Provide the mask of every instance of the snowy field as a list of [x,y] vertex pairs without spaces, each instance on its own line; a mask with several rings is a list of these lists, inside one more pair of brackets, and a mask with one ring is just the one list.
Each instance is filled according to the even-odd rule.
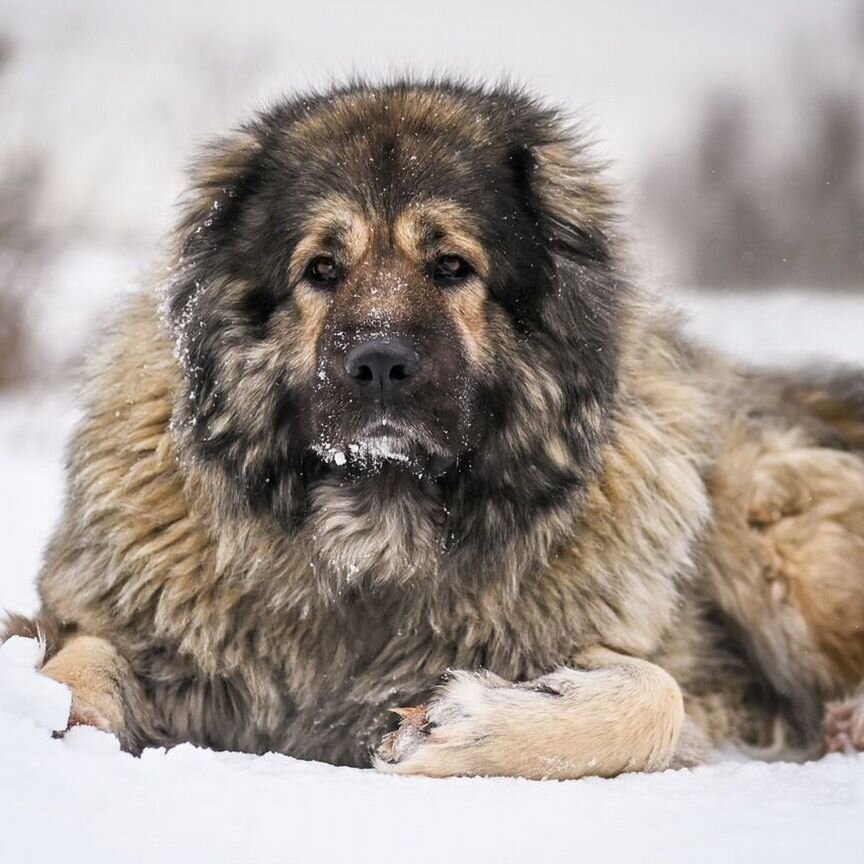
[[[798,862],[860,857],[864,846],[864,757],[835,755],[808,765],[746,763],[729,759],[691,771],[559,783],[493,779],[430,780],[394,778],[269,755],[218,754],[184,745],[169,752],[148,751],[138,760],[119,752],[115,739],[89,729],[76,729],[60,741],[50,731],[62,727],[69,704],[65,688],[34,676],[35,643],[15,639],[0,650],[0,861],[5,862],[261,862],[265,861],[434,862],[656,861],[673,862]],[[0,545],[0,607],[32,612],[37,605],[33,584],[42,546],[60,509],[62,448],[76,416],[72,390],[8,395],[0,399]],[[782,292],[760,296],[677,297],[692,313],[691,330],[740,358],[765,364],[823,358],[864,362],[864,299]],[[46,362],[60,368],[86,345],[96,313],[104,304],[98,299],[53,305],[61,311],[40,316]],[[81,273],[116,284],[132,272],[121,260],[103,262],[99,270],[86,256],[66,262],[69,282],[58,291],[72,297]]]

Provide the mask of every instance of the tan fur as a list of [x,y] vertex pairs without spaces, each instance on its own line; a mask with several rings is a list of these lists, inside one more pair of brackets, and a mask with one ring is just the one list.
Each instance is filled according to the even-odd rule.
[[485,289],[478,281],[446,300],[456,327],[460,334],[470,360],[481,368],[491,362],[487,332],[487,298]]
[[329,303],[325,295],[305,285],[297,288],[297,303],[299,314],[299,321],[297,326],[290,328],[286,327],[285,340],[293,342],[298,347],[298,360],[296,368],[291,371],[299,377],[313,374],[317,361],[317,354],[315,347],[324,327]]
[[[487,253],[477,238],[478,228],[470,213],[451,201],[431,199],[422,201],[396,219],[393,228],[394,241],[404,253],[418,263],[427,261],[431,254],[456,254],[464,256],[474,267],[481,279],[488,277],[490,264]],[[427,238],[440,235],[431,248]]]
[[[809,446],[799,430],[772,432],[740,419],[730,430],[730,438],[716,470],[714,482],[719,492],[716,531],[722,532],[721,561],[730,566],[737,547],[753,551],[745,566],[737,565],[738,579],[712,582],[722,601],[752,626],[774,658],[775,671],[789,682],[808,680],[828,699],[860,683],[864,660],[864,461],[850,453]],[[798,646],[800,653],[788,650],[789,643]]]
[[344,196],[333,195],[319,203],[314,213],[310,214],[306,221],[306,230],[303,238],[292,253],[289,271],[292,280],[299,280],[309,261],[317,255],[323,254],[328,251],[325,241],[326,234],[337,231],[343,247],[343,253],[350,262],[360,261],[366,253],[374,234],[375,227],[371,221],[364,213],[360,212],[355,204]]

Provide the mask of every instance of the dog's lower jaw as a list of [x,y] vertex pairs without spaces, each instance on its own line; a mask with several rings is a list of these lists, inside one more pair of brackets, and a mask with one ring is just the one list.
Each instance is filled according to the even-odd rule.
[[[386,737],[376,755],[375,766],[384,773],[435,776],[515,776],[533,779],[574,779],[586,776],[614,776],[621,773],[664,770],[675,762],[685,722],[682,694],[676,682],[659,666],[596,647],[579,657],[579,668],[563,668],[530,682],[515,685],[488,673],[456,672],[427,707],[404,710],[400,728]],[[693,762],[695,749],[688,740],[683,762]]]

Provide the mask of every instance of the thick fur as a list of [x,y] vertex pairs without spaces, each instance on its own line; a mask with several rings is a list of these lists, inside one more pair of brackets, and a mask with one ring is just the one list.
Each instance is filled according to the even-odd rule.
[[[853,695],[864,677],[864,379],[854,372],[770,376],[740,371],[684,340],[675,314],[626,280],[610,194],[577,134],[556,113],[517,91],[437,82],[350,87],[281,103],[201,156],[174,240],[169,278],[131,302],[91,360],[83,419],[70,450],[66,511],[48,550],[39,586],[56,653],[44,670],[77,692],[81,721],[112,728],[130,749],[183,742],[261,753],[270,750],[347,765],[370,765],[397,772],[572,777],[691,764],[724,740],[769,746],[778,730],[803,753],[819,753],[821,705]],[[345,353],[365,339],[396,336],[412,341],[423,368],[392,415],[371,417],[343,372]],[[470,275],[454,286],[436,282],[436,256],[456,254],[470,262]],[[341,278],[330,288],[310,282],[308,263],[324,253],[335,256]],[[366,446],[373,421],[393,430],[396,454]]]

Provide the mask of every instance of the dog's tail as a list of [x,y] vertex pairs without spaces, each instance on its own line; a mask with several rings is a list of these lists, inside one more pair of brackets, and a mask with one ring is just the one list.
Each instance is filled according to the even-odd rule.
[[62,629],[57,621],[50,615],[42,613],[32,618],[16,613],[0,614],[0,644],[14,636],[36,639],[41,645],[43,654],[42,663],[47,662],[60,648],[62,637]]

